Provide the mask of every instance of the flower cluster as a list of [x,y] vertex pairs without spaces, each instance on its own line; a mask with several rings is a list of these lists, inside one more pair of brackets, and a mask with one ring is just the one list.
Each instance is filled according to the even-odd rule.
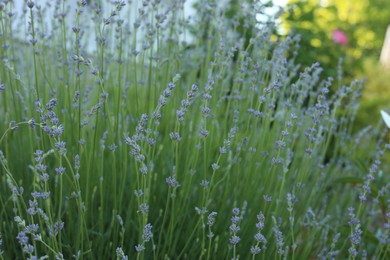
[[135,246],[136,251],[139,252],[143,252],[141,251],[145,250],[145,244],[150,241],[153,236],[153,234],[151,230],[152,229],[152,225],[149,223],[147,224],[146,224],[143,230],[142,237],[142,244],[139,244]]
[[214,233],[211,231],[211,227],[214,225],[216,216],[218,215],[217,212],[213,212],[215,211],[211,212],[208,216],[207,226],[209,227],[209,231],[207,235],[207,236],[210,240],[214,237]]
[[64,130],[64,126],[60,123],[55,111],[54,110],[57,104],[57,98],[53,98],[49,100],[45,107],[46,108],[46,112],[39,101],[36,102],[37,109],[36,111],[41,114],[40,115],[40,124],[43,131],[47,133],[50,137],[56,137],[60,136],[63,132]]
[[237,207],[232,210],[233,214],[231,221],[232,223],[229,228],[231,237],[229,239],[230,244],[234,246],[235,246],[239,243],[241,239],[240,238],[237,234],[240,230],[240,228],[239,223],[241,219],[239,215],[240,211]]
[[[251,254],[256,255],[260,253],[262,248],[264,251],[266,248],[267,240],[262,233],[261,233],[264,228],[265,217],[263,213],[260,210],[260,212],[257,216],[258,223],[257,221],[256,226],[257,232],[254,237],[256,244],[252,246],[251,247],[250,252],[251,250]],[[262,243],[262,247],[258,246]]]
[[[273,230],[276,242],[277,252],[280,255],[284,255],[286,251],[286,248],[284,248],[284,237],[282,231],[281,233],[279,222],[278,224],[276,220],[273,216],[274,226],[272,229]],[[286,246],[287,248],[288,250],[288,246]]]
[[351,246],[347,249],[351,257],[355,258],[358,254],[358,249],[361,241],[362,233],[363,233],[361,229],[360,228],[360,221],[356,216],[354,212],[354,207],[347,208],[348,209],[350,221],[348,223],[351,229],[351,233],[349,237],[351,242]]
[[193,86],[192,84],[191,90],[188,91],[186,99],[182,99],[180,109],[176,110],[176,116],[179,121],[182,122],[184,121],[184,117],[187,112],[189,107],[191,104],[192,100],[195,96],[198,90],[198,86],[194,84]]

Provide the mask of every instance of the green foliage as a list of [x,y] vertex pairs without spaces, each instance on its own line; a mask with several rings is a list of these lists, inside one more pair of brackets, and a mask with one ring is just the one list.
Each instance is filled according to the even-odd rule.
[[[390,256],[388,222],[389,176],[381,172],[389,169],[380,160],[388,155],[383,126],[366,128],[356,134],[352,132],[363,84],[357,80],[345,85],[340,80],[321,80],[322,69],[317,62],[298,73],[298,65],[289,53],[306,51],[296,47],[295,36],[271,40],[276,28],[274,22],[260,23],[255,15],[265,10],[260,4],[243,4],[235,11],[218,1],[204,1],[193,19],[186,19],[181,1],[136,1],[126,9],[121,1],[101,6],[79,2],[74,16],[67,16],[65,3],[56,2],[50,35],[41,19],[44,14],[52,17],[50,4],[38,7],[29,1],[19,34],[26,36],[19,42],[12,27],[16,20],[7,14],[15,8],[10,0],[0,8],[1,50],[0,135],[0,259],[24,259],[36,257],[55,259],[178,259],[268,259],[355,258],[355,253],[385,259]],[[333,84],[340,85],[336,92],[329,92]]]
[[390,111],[389,95],[390,93],[389,87],[390,77],[390,71],[385,68],[374,59],[365,59],[364,66],[364,74],[367,78],[361,101],[362,103],[359,113],[357,124],[356,128],[360,128],[369,125],[373,125],[378,122],[372,116],[380,113],[380,110]]
[[[372,57],[379,59],[379,54],[383,43],[385,32],[389,22],[390,11],[387,0],[378,0],[338,1],[330,0],[326,1],[308,0],[289,0],[289,6],[293,7],[291,11],[286,13],[283,19],[283,27],[285,31],[293,30],[296,33],[301,35],[301,47],[303,51],[297,56],[297,62],[306,66],[310,65],[314,60],[320,62],[325,71],[323,75],[337,77],[337,66],[339,58],[343,58],[344,77],[348,80],[354,77],[362,71],[365,58]],[[332,31],[340,30],[346,33],[349,40],[347,46],[343,46],[332,41]]]

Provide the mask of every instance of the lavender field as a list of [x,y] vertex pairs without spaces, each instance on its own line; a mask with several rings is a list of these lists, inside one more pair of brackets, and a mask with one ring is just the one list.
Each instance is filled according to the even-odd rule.
[[195,1],[190,15],[183,0],[79,1],[75,4],[65,1],[23,1],[22,10],[17,9],[18,1],[3,0],[0,4],[1,61],[0,80],[0,259],[390,259],[390,196],[388,129],[377,113],[377,125],[356,129],[354,125],[365,80],[357,80],[344,84],[341,62],[337,78],[325,78],[320,64],[314,60],[312,66],[304,68],[295,62],[296,55],[301,52],[300,36],[292,33],[284,38],[275,36],[278,14],[262,19],[256,19],[267,8],[257,0],[232,7],[224,1]]

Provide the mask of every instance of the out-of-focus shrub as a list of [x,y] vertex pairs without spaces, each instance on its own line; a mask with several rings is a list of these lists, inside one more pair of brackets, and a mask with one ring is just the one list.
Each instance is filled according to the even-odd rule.
[[366,59],[363,64],[363,70],[362,75],[366,75],[367,79],[363,93],[362,102],[358,115],[357,120],[357,125],[377,124],[376,116],[372,115],[379,115],[379,111],[382,109],[389,111],[390,109],[390,70],[384,68],[379,62],[372,58],[370,59]]
[[[390,14],[389,3],[385,0],[360,0],[348,1],[324,0],[320,1],[316,0],[290,0],[288,4],[291,10],[283,16],[283,29],[281,33],[287,33],[291,30],[301,35],[301,51],[298,55],[297,62],[303,64],[305,68],[315,60],[320,62],[325,72],[323,76],[331,76],[336,77],[337,73],[337,66],[339,58],[343,58],[344,77],[347,81],[363,71],[366,58],[371,57],[378,59],[383,42],[385,32],[389,22]],[[340,36],[345,38],[340,42]]]

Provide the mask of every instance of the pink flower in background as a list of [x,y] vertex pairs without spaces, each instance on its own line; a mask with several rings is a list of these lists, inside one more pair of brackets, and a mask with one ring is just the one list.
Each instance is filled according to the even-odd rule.
[[334,30],[332,33],[332,38],[335,43],[342,45],[348,45],[348,38],[344,31],[338,30]]

